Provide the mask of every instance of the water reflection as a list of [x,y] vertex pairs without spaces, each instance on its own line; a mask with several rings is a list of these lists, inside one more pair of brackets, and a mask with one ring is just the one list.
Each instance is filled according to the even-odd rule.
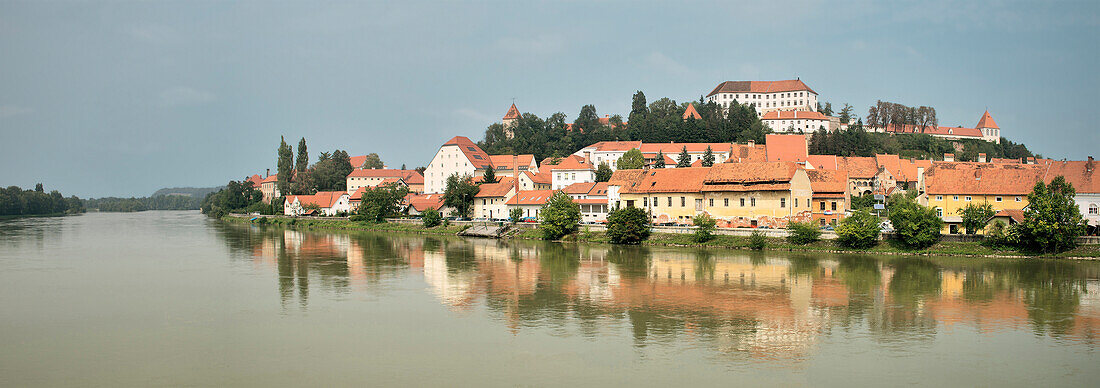
[[354,233],[325,233],[219,224],[214,228],[236,256],[278,276],[278,293],[285,308],[308,309],[310,293],[384,295],[398,279],[420,280],[439,303],[458,314],[486,314],[514,334],[529,328],[549,329],[552,333],[590,337],[627,332],[638,347],[689,340],[733,358],[801,360],[807,356],[824,335],[836,331],[859,333],[885,344],[931,341],[942,331],[964,326],[980,333],[1027,330],[1034,335],[1093,346],[1100,321],[1100,265],[1089,262],[1021,260],[946,259],[803,254],[586,245]]

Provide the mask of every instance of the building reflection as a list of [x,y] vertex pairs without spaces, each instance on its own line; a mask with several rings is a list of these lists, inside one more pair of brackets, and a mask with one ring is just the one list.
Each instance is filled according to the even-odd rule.
[[486,314],[514,334],[534,328],[592,337],[617,334],[627,327],[637,347],[687,340],[704,343],[725,356],[769,360],[799,360],[807,358],[823,335],[835,331],[866,331],[879,341],[930,341],[939,331],[971,328],[981,334],[1005,330],[1031,330],[1037,335],[1093,345],[1100,324],[1100,275],[1095,264],[1055,261],[954,259],[934,260],[918,257],[874,257],[851,255],[776,254],[740,251],[652,248],[349,233],[321,233],[224,225],[218,230],[231,248],[238,248],[252,266],[273,269],[278,276],[278,292],[283,305],[307,309],[310,292],[377,295],[386,293],[396,279],[420,280],[441,305],[459,314]]

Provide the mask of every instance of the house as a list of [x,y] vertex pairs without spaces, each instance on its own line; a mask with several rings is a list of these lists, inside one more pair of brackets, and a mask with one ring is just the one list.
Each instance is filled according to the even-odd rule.
[[402,184],[408,187],[410,192],[418,193],[423,191],[424,183],[424,176],[415,170],[387,169],[355,169],[346,178],[346,185],[348,193],[353,193],[360,188],[365,187],[374,187],[378,186],[384,182],[390,182],[401,181]]
[[729,160],[738,161],[764,161],[765,146],[750,142],[744,145],[733,143],[643,143],[639,141],[607,141],[592,144],[577,151],[573,155],[585,158],[597,166],[602,163],[607,163],[613,170],[617,169],[617,162],[628,150],[637,149],[643,153],[646,165],[652,166],[657,159],[658,155],[663,154],[668,168],[675,167],[679,154],[686,148],[693,164],[702,160],[708,146],[715,158],[715,163],[722,163]]
[[559,163],[554,165],[544,165],[542,168],[551,174],[552,189],[558,190],[574,183],[583,182],[595,182],[595,166],[581,156],[571,155],[561,159]]
[[282,197],[278,187],[278,179],[277,175],[269,175],[261,181],[260,189],[263,196],[262,199],[264,203],[271,203],[274,198]]
[[581,212],[581,220],[585,222],[601,222],[606,221],[609,206],[608,199],[608,182],[589,182],[587,183],[575,183],[562,189],[563,192],[570,196],[574,202],[578,204]]
[[645,158],[647,166],[652,166],[656,161],[659,155],[663,155],[665,159],[665,168],[671,168],[676,167],[679,155],[686,149],[691,163],[702,161],[708,147],[714,157],[714,163],[722,163],[730,158],[734,144],[730,143],[644,143],[640,146],[640,150]]
[[524,154],[522,155],[490,155],[490,161],[495,171],[495,176],[512,176],[517,170],[521,173],[527,171],[538,173],[538,167],[534,155],[530,154]]
[[546,172],[534,173],[530,171],[520,172],[519,181],[520,190],[550,190],[552,186],[552,177],[550,172]]
[[639,149],[643,143],[639,141],[605,141],[603,142],[598,142],[583,148],[574,153],[573,155],[585,158],[597,166],[602,163],[607,163],[613,170],[617,168],[617,161],[628,151],[632,149]]
[[513,209],[521,209],[523,217],[537,218],[541,210],[551,196],[559,190],[528,190],[526,191],[520,191],[515,195],[510,198],[507,202],[507,206],[509,213]]
[[798,135],[768,134],[766,137],[766,153],[768,162],[782,162],[787,161],[799,163],[806,163],[808,156],[808,147],[806,135]]
[[753,227],[784,228],[790,221],[804,222],[812,220],[811,210],[812,186],[806,169],[800,164],[790,161],[781,162],[727,163],[712,167],[705,178],[701,190],[704,195],[705,210],[723,226],[732,227]]
[[696,216],[704,211],[702,187],[704,179],[713,167],[704,167],[698,168],[686,167],[682,168],[645,170],[640,174],[636,175],[638,179],[633,185],[620,185],[617,191],[622,206],[643,208],[649,212],[653,223],[662,224],[669,223],[691,225]]
[[799,79],[794,80],[766,81],[725,81],[716,86],[706,97],[706,101],[715,103],[726,109],[733,103],[737,103],[754,107],[758,114],[762,115],[772,111],[818,111],[818,94]]
[[263,178],[259,176],[261,175],[255,174],[253,174],[253,175],[245,179],[244,181],[250,183],[252,187],[256,189],[260,189],[263,181]]
[[958,211],[968,205],[987,203],[991,205],[996,213],[1002,210],[1022,210],[1028,205],[1027,197],[1034,185],[1044,177],[1045,169],[1043,165],[1030,165],[959,162],[933,162],[930,168],[924,172],[923,189],[917,200],[924,205],[937,208],[937,213],[945,222],[944,233],[956,234],[964,232],[961,225],[962,219]]
[[872,157],[836,157],[836,169],[840,170],[844,170],[848,172],[848,184],[849,196],[861,196],[873,193],[876,188],[875,179],[879,172],[879,167],[877,161]]
[[447,178],[452,175],[465,176],[476,176],[492,165],[489,156],[468,138],[461,136],[456,136],[444,143],[437,152],[425,170],[424,179],[424,193],[442,193],[445,189]]
[[1100,176],[1097,172],[1097,166],[1093,157],[1089,156],[1087,161],[1057,161],[1047,160],[1040,163],[1048,166],[1043,177],[1043,181],[1049,184],[1056,176],[1063,176],[1068,183],[1072,184],[1075,190],[1074,200],[1080,211],[1090,228],[1089,233],[1095,235],[1100,227]]
[[434,210],[438,211],[444,216],[449,216],[451,212],[450,209],[443,206],[444,199],[442,194],[410,194],[404,198],[405,212],[410,215],[419,215],[423,212],[429,210]]
[[761,115],[760,120],[771,128],[777,133],[810,134],[820,129],[825,129],[829,131],[833,131],[837,128],[830,123],[832,118],[821,113],[813,111],[771,111]]
[[[408,186],[401,178],[388,178],[373,186],[366,186],[366,185],[358,187],[354,192],[349,195],[349,201],[350,209],[353,211],[357,210],[361,204],[362,198],[367,190],[377,187],[382,187],[390,185],[404,187],[408,190]],[[410,189],[408,193],[413,193]]]
[[[351,211],[350,204],[350,195],[344,191],[329,191],[327,192],[321,192],[311,195],[293,195],[287,196],[284,206],[284,214],[292,216],[307,215],[315,215],[334,216],[340,213],[347,213]],[[318,209],[311,209],[314,205]]]
[[819,169],[806,170],[809,179],[812,192],[811,207],[812,222],[819,226],[835,225],[844,218],[850,202],[847,170]]
[[619,208],[623,205],[620,194],[623,190],[630,190],[639,182],[641,178],[648,170],[638,169],[630,169],[628,170],[618,170],[614,172],[608,182],[607,199],[610,208]]
[[475,194],[472,215],[477,218],[494,219],[504,219],[509,217],[507,205],[507,200],[516,194],[516,183],[514,178],[510,177],[502,177],[498,183],[482,184],[479,187],[479,192]]

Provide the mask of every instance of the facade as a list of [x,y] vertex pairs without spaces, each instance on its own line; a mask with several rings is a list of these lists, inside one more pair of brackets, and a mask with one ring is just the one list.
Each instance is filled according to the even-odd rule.
[[472,215],[476,218],[492,219],[505,219],[509,217],[507,206],[507,202],[516,192],[515,188],[516,183],[512,177],[502,177],[498,183],[488,184],[483,184],[479,186],[479,192],[475,195]]
[[958,211],[970,204],[990,203],[995,212],[1003,210],[1023,210],[1028,204],[1027,196],[1036,182],[1043,179],[1044,171],[1043,166],[1033,165],[951,162],[933,162],[931,167],[925,172],[922,192],[917,200],[924,205],[937,208],[938,213],[945,223],[944,233],[964,233],[961,223],[962,219]]
[[1048,166],[1043,177],[1044,182],[1048,183],[1058,176],[1063,176],[1068,183],[1072,184],[1075,190],[1075,202],[1084,218],[1090,227],[1090,234],[1096,235],[1100,226],[1100,174],[1096,173],[1097,166],[1092,156],[1086,161],[1054,161],[1046,160],[1039,164]]
[[606,182],[592,182],[590,183],[576,183],[561,190],[572,198],[573,202],[577,203],[580,209],[582,222],[598,223],[606,221],[607,214],[609,210],[608,197],[608,188],[609,184]]
[[452,175],[465,176],[476,176],[479,170],[483,171],[487,167],[492,166],[489,156],[467,137],[456,136],[441,146],[425,170],[424,181],[424,193],[442,193],[445,189],[447,178]]
[[823,227],[827,225],[836,226],[838,222],[844,218],[850,202],[847,171],[839,170],[814,169],[806,171],[810,182],[812,192],[811,209],[812,222],[816,225]]
[[270,175],[261,181],[260,188],[263,197],[262,199],[264,203],[271,203],[273,199],[281,196],[281,194],[277,187],[278,180],[277,175]]
[[785,228],[789,222],[806,222],[811,220],[811,209],[812,187],[806,170],[803,166],[793,162],[765,162],[761,163],[727,163],[713,167],[705,180],[703,188],[706,209],[721,225],[729,227],[752,227]]
[[548,200],[558,190],[529,190],[527,191],[520,191],[507,201],[507,207],[509,212],[513,209],[517,208],[521,210],[524,218],[537,218],[542,208]]
[[552,178],[550,172],[532,173],[530,170],[525,172],[520,172],[519,181],[520,190],[550,190],[552,185]]
[[625,153],[631,149],[640,149],[643,143],[639,141],[606,141],[592,144],[577,151],[573,155],[584,158],[590,161],[597,166],[602,163],[607,163],[613,170],[617,168],[617,162]]
[[582,157],[573,155],[561,159],[557,165],[544,165],[543,169],[547,171],[551,174],[551,185],[553,190],[559,190],[574,183],[595,182],[595,167],[589,162]]
[[351,211],[350,204],[350,195],[344,191],[331,191],[327,192],[321,192],[311,195],[289,195],[284,203],[284,215],[294,216],[305,215],[310,215],[313,211],[309,209],[310,205],[316,205],[318,208],[315,215],[334,216],[340,213],[347,213]]
[[418,193],[423,191],[424,183],[424,178],[420,173],[415,170],[387,169],[355,169],[346,177],[346,185],[348,193],[354,193],[359,189],[365,187],[375,187],[387,181],[393,182],[399,180],[409,188],[410,192]]
[[837,125],[830,123],[833,118],[814,111],[806,111],[798,110],[796,111],[771,111],[764,114],[760,118],[763,123],[768,125],[775,133],[801,133],[810,134],[820,129],[824,129],[831,132],[836,130],[840,120],[837,120]]
[[657,224],[670,224],[691,225],[696,216],[704,212],[702,187],[704,179],[711,168],[700,167],[700,168],[686,167],[688,168],[657,169],[646,170],[638,176],[638,181],[631,185],[621,187],[617,190],[622,206],[643,208],[651,214],[651,222]]
[[799,79],[795,80],[767,81],[728,81],[720,83],[706,97],[707,102],[714,102],[726,109],[733,103],[738,103],[754,107],[760,116],[772,111],[818,111],[818,94]]

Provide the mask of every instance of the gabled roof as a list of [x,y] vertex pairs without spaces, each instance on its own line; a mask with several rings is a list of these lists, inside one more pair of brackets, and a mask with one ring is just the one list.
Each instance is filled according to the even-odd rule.
[[878,172],[878,166],[874,157],[838,157],[838,169],[847,170],[850,178],[857,179],[866,179],[873,178]]
[[278,177],[277,174],[274,174],[267,177],[262,180],[262,183],[276,182],[278,181]]
[[367,155],[362,155],[358,156],[349,156],[349,164],[355,169],[362,168],[365,162]]
[[789,182],[799,168],[798,164],[788,161],[780,162],[761,162],[717,164],[710,169],[705,181],[708,184],[741,183]]
[[514,103],[513,103],[506,113],[502,120],[506,120],[513,119],[518,119],[521,115]]
[[514,182],[512,177],[500,177],[498,183],[486,184],[481,184],[479,187],[479,191],[475,196],[475,198],[497,197],[504,197],[515,187]]
[[989,163],[951,162],[933,162],[931,167],[925,172],[925,185],[927,194],[1024,195],[1030,193],[1035,183],[1043,178],[1044,168],[1040,165],[995,164]]
[[697,111],[692,103],[689,103],[682,117],[683,120],[687,120],[688,118],[692,118],[697,120],[701,119],[701,115]]
[[791,134],[793,135],[767,134],[766,139],[767,161],[772,162],[786,161],[797,162],[806,162],[808,155],[808,147],[805,135]]
[[429,209],[438,210],[443,206],[443,194],[408,194],[405,198],[405,202],[411,207],[419,212],[421,212]]
[[[511,171],[513,168],[513,155],[490,155],[489,158],[494,168],[498,171],[504,170]],[[528,167],[534,163],[534,155],[530,154],[524,154],[522,155],[515,155],[515,158],[520,166]]]
[[1003,209],[994,214],[994,217],[1005,217],[1010,218],[1017,223],[1021,223],[1025,221],[1025,214],[1024,210],[1018,209]]
[[729,157],[725,162],[726,163],[757,162],[763,162],[767,161],[767,155],[766,146],[762,144],[757,144],[750,146],[746,144],[731,144],[731,151]]
[[414,170],[388,169],[355,169],[346,178],[350,178],[360,177],[365,178],[391,178],[400,179],[409,184],[424,184],[424,177],[418,171]]
[[1076,193],[1083,194],[1100,194],[1100,174],[1097,173],[1097,165],[1095,161],[1045,161],[1041,163],[1049,165],[1043,177],[1043,182],[1048,183],[1058,176],[1064,176],[1067,182],[1073,185]]
[[559,163],[555,165],[550,165],[543,168],[549,171],[558,170],[594,170],[595,168],[590,162],[579,156],[575,155],[571,155],[561,159]]
[[656,169],[646,170],[642,176],[640,182],[632,188],[629,192],[636,193],[694,193],[700,191],[704,181],[711,168],[696,168],[687,167],[683,168],[676,168]]
[[487,167],[491,165],[490,157],[478,146],[469,139],[469,138],[461,136],[456,136],[446,142],[443,146],[457,146],[475,168],[479,169]]
[[534,183],[539,184],[552,184],[552,175],[548,171],[544,172],[537,173],[537,174],[530,171],[525,171],[521,173],[525,175]]
[[344,191],[329,191],[325,192],[318,192],[312,195],[294,195],[288,196],[287,200],[291,203],[297,200],[304,206],[308,204],[315,204],[322,208],[331,208],[341,197],[349,195]]
[[794,80],[766,81],[726,81],[721,83],[707,95],[708,97],[719,93],[772,93],[794,91],[808,91],[815,94],[818,94],[799,79]]
[[704,153],[706,148],[710,147],[713,153],[729,153],[731,148],[731,143],[644,143],[638,148],[643,154],[663,152],[663,153],[677,155],[685,148],[690,153]]
[[820,169],[806,170],[810,181],[813,194],[821,193],[843,193],[847,191],[848,183],[848,177],[847,172],[842,170]]
[[829,117],[818,112],[808,111],[769,111],[759,119],[764,120],[829,120]]
[[631,188],[637,183],[638,183],[643,175],[648,170],[638,169],[622,169],[614,171],[608,182],[609,185],[619,186],[625,189]]
[[980,119],[978,123],[975,128],[992,128],[999,129],[999,127],[996,123],[992,118],[987,109]]
[[263,180],[258,174],[253,174],[253,175],[247,178],[246,181],[252,183],[253,187],[257,187],[258,188],[262,184]]
[[833,155],[807,155],[807,162],[816,169],[824,169],[835,170],[839,168],[838,156]]
[[[896,181],[910,181],[905,175],[901,167],[901,162],[898,155],[886,154],[876,154],[875,159],[877,165],[880,169],[884,169],[890,173]],[[911,179],[914,181],[917,179]]]
[[562,188],[562,191],[568,194],[587,194],[597,182],[578,182]]
[[509,205],[544,205],[551,196],[559,190],[531,190],[521,191],[506,202]]

